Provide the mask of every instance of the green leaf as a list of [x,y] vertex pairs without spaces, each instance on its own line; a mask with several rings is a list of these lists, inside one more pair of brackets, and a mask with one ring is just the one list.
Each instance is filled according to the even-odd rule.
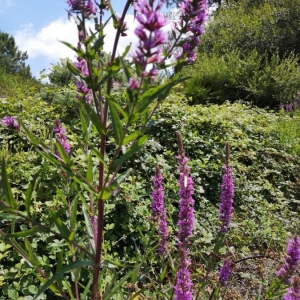
[[131,145],[126,153],[124,154],[113,163],[112,168],[114,170],[120,165],[121,165],[129,158],[134,154],[139,151],[145,142],[147,141],[148,137],[147,135],[144,135]]
[[95,127],[98,133],[101,134],[105,134],[105,129],[102,123],[101,122],[100,118],[91,106],[83,101],[82,100],[81,104],[85,111],[89,117],[91,121]]
[[122,145],[126,145],[133,140],[139,137],[140,136],[142,136],[148,129],[149,131],[149,128],[146,128],[139,130],[132,133],[124,138],[123,141]]
[[31,213],[30,211],[32,194],[34,190],[37,177],[38,177],[38,174],[35,174],[28,187],[26,191],[25,198],[25,207],[27,214],[28,218],[31,218]]
[[93,48],[95,52],[96,52],[101,49],[103,48],[105,35],[101,36],[95,41],[95,42],[92,48]]
[[71,209],[70,222],[70,226],[71,230],[75,231],[76,225],[77,216],[78,208],[77,204],[78,202],[78,198],[77,196],[73,198],[71,205]]
[[52,219],[57,227],[57,230],[58,228],[60,234],[62,235],[64,239],[68,241],[70,237],[72,232],[71,232],[61,219],[57,215],[57,214],[50,210],[50,214],[52,215]]
[[165,98],[171,89],[175,84],[172,80],[171,82],[167,82],[163,84],[156,87],[151,87],[145,92],[139,98],[138,102],[135,108],[135,113],[142,113],[153,101],[157,99],[158,101],[161,97]]
[[90,148],[92,152],[93,153],[94,153],[99,160],[104,166],[107,170],[108,166],[106,162],[105,162],[103,157],[99,150],[92,146]]
[[34,235],[35,233],[39,231],[39,228],[37,227],[33,227],[35,228],[31,228],[31,229],[18,232],[10,233],[12,234],[7,234],[6,236],[10,238],[25,237]]
[[89,244],[91,245],[93,252],[94,255],[95,253],[95,245],[94,234],[92,225],[91,221],[91,217],[87,210],[85,206],[83,206],[82,209],[84,216],[85,221],[86,231],[88,234]]
[[80,73],[79,69],[76,68],[72,62],[71,64],[68,60],[67,63],[67,67],[70,72],[74,75],[76,76],[80,76],[81,73]]
[[73,269],[85,267],[94,265],[94,262],[92,261],[76,261],[64,267],[58,272],[51,277],[39,290],[34,299],[36,299],[53,284],[58,279],[63,277],[65,272],[66,273],[72,271]]
[[91,151],[88,157],[88,163],[87,168],[86,179],[91,183],[93,183],[93,164],[92,157],[92,153]]
[[17,203],[14,198],[13,195],[10,184],[8,180],[8,178],[6,168],[6,163],[4,159],[2,161],[2,169],[1,176],[2,176],[1,180],[1,184],[3,191],[3,195],[10,207],[14,209],[17,208]]
[[113,129],[114,137],[117,144],[120,145],[121,143],[122,135],[123,133],[122,128],[122,124],[119,116],[115,107],[114,102],[112,99],[108,99],[108,104],[110,109],[112,125]]

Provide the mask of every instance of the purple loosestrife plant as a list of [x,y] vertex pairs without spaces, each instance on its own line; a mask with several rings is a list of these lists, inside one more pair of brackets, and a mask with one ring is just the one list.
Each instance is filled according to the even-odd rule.
[[14,117],[10,116],[6,116],[1,119],[1,122],[3,125],[4,126],[11,129],[19,131],[20,130],[20,126],[16,119]]
[[[179,22],[174,23],[175,30],[180,33],[180,36],[184,36],[180,41],[177,46],[180,50],[174,56],[179,60],[184,58],[187,63],[191,63],[194,62],[197,56],[196,53],[196,49],[200,42],[200,37],[204,31],[204,24],[207,18],[207,11],[208,5],[207,0],[184,0],[179,3],[179,9],[181,13],[180,15]],[[176,32],[174,31],[173,33],[176,37]]]
[[190,261],[188,257],[189,250],[188,247],[190,243],[189,238],[191,237],[194,224],[194,199],[192,198],[193,192],[193,181],[190,175],[190,169],[187,163],[189,160],[185,155],[182,140],[179,132],[178,131],[177,136],[179,148],[179,155],[177,156],[178,168],[180,175],[178,182],[179,184],[179,195],[180,199],[179,204],[178,233],[178,237],[179,261],[178,269],[176,275],[176,283],[174,287],[175,300],[192,300],[192,283],[189,269]]
[[283,300],[300,300],[300,285],[299,280],[295,275],[292,279],[292,283],[290,288],[288,289],[287,293],[283,296]]
[[[159,63],[163,61],[162,52],[162,46],[167,40],[167,35],[163,32],[162,28],[167,24],[167,20],[161,12],[162,5],[164,4],[164,0],[158,0],[155,6],[155,0],[148,1],[144,0],[136,0],[134,3],[134,7],[136,11],[136,18],[138,22],[139,26],[135,29],[135,33],[139,39],[138,48],[133,56],[133,60],[140,69],[141,77],[154,77],[158,74],[158,70],[156,66]],[[147,64],[152,64],[151,70],[146,70]]]
[[222,174],[221,194],[220,199],[221,201],[219,211],[219,219],[221,223],[220,232],[224,233],[228,231],[231,222],[233,211],[234,184],[232,172],[232,169],[229,164],[229,145],[227,141],[225,149],[226,154],[225,159],[225,164],[224,164],[222,169],[223,175]]
[[300,238],[295,235],[289,240],[287,250],[287,254],[285,260],[285,264],[281,267],[277,273],[278,277],[282,279],[287,282],[289,282],[290,277],[291,278],[295,271],[298,265],[298,263],[300,259]]
[[232,263],[230,260],[225,260],[222,267],[221,268],[219,274],[219,282],[222,287],[225,287],[229,279],[231,273],[231,269]]
[[166,210],[164,204],[164,194],[163,181],[163,177],[158,166],[156,166],[156,172],[153,178],[153,186],[154,188],[152,194],[152,198],[153,200],[151,204],[152,214],[152,220],[158,223],[158,233],[160,238],[158,248],[158,253],[163,256],[167,250],[168,230],[166,218]]
[[[66,131],[62,126],[59,120],[57,118],[55,121],[54,131],[53,129],[55,136],[56,140],[61,144],[67,154],[71,153],[70,152],[70,148],[71,148],[67,141]],[[59,153],[56,154],[59,156]]]

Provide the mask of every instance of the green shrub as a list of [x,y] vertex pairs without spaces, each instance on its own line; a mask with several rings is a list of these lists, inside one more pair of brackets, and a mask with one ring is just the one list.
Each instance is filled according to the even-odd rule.
[[243,100],[248,101],[259,107],[265,107],[278,108],[280,103],[288,103],[295,99],[300,85],[300,72],[297,63],[298,57],[291,55],[281,60],[278,54],[274,54],[269,61],[266,55],[259,55],[255,50],[244,57],[239,51],[233,51],[220,56],[215,53],[210,54],[202,53],[198,57],[196,64],[190,67],[185,71],[186,75],[191,75],[190,79],[185,82],[185,94],[191,98],[193,104],[201,104],[210,103],[221,104],[228,100],[232,102],[239,100]]

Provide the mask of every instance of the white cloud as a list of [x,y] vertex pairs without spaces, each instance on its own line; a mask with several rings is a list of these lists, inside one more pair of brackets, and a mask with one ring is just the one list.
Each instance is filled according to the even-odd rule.
[[[38,57],[43,57],[48,61],[54,62],[59,61],[59,58],[69,57],[74,60],[75,52],[73,51],[59,41],[65,41],[75,46],[76,46],[78,41],[77,34],[77,28],[75,22],[60,19],[52,22],[48,25],[37,30],[35,29],[33,24],[31,23],[25,25],[13,35],[20,50],[25,51],[26,50],[31,60]],[[128,15],[126,21],[129,29],[126,37],[120,37],[118,49],[119,54],[123,53],[126,47],[129,43],[136,44],[137,40],[133,32],[135,25],[134,19],[132,15]],[[105,43],[104,50],[109,53],[112,52],[115,35],[116,31],[113,27],[112,22],[110,22],[105,28]],[[93,24],[89,25],[93,28]]]

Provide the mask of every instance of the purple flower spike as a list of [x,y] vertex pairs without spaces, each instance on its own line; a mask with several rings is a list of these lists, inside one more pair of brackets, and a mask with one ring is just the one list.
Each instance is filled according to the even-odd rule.
[[[55,121],[54,132],[56,140],[61,144],[67,154],[71,153],[70,152],[70,148],[71,148],[69,144],[67,143],[67,139],[66,134],[65,136],[66,131],[61,125],[60,121],[57,118]],[[58,151],[56,154],[59,156],[59,155]]]
[[67,3],[70,7],[70,13],[72,12],[77,13],[81,13],[86,17],[91,16],[89,15],[95,14],[97,10],[95,6],[91,0],[67,0]]
[[[133,57],[133,60],[140,66],[142,73],[142,77],[155,77],[158,71],[155,65],[162,61],[162,46],[167,40],[166,34],[162,31],[162,27],[166,25],[167,21],[163,15],[160,11],[162,6],[165,2],[162,0],[158,0],[156,7],[154,4],[155,0],[145,1],[147,0],[136,0],[134,3],[134,7],[136,11],[136,18],[139,24],[135,30],[135,34],[139,37],[139,43],[138,48],[136,52]],[[150,71],[146,71],[147,64],[152,64],[152,68]]]
[[20,130],[20,126],[16,119],[14,117],[10,116],[7,116],[3,117],[1,121],[3,125],[4,126],[11,129],[19,131]]
[[156,168],[156,173],[153,179],[153,183],[154,189],[152,193],[152,198],[153,200],[151,204],[152,212],[152,219],[157,222],[158,222],[159,226],[158,227],[158,231],[160,239],[158,248],[158,252],[161,256],[162,255],[166,252],[167,248],[168,230],[166,218],[166,210],[164,204],[164,196],[163,181],[163,177],[158,166]]
[[[77,93],[76,97],[84,100],[87,104],[91,104],[92,96],[92,92],[89,88],[88,89],[84,83],[78,80],[76,83],[77,91],[76,89]],[[89,76],[89,72],[86,60],[80,57],[77,57],[77,62],[75,63],[75,67],[80,71],[81,75],[85,77]]]
[[178,183],[180,188],[179,192],[180,200],[179,204],[178,237],[179,259],[179,264],[176,276],[176,284],[174,287],[175,300],[192,300],[192,282],[190,276],[190,272],[188,268],[190,264],[190,260],[188,258],[188,246],[190,243],[189,239],[192,234],[194,223],[194,199],[192,198],[193,192],[193,181],[190,175],[190,169],[187,164],[189,159],[185,156],[182,140],[178,131],[177,136],[179,147],[179,155],[177,156],[178,168],[180,175]]
[[197,57],[195,49],[200,43],[200,37],[204,31],[204,24],[206,20],[207,16],[207,11],[208,5],[207,0],[182,0],[179,4],[179,8],[181,12],[180,18],[178,22],[174,24],[176,29],[181,35],[186,36],[180,42],[179,47],[182,49],[177,53],[175,55],[178,60],[184,58],[187,63],[191,63],[195,61],[196,57]]
[[287,251],[287,255],[285,259],[285,263],[280,269],[277,273],[278,277],[283,279],[287,282],[289,282],[289,280],[294,273],[297,267],[298,263],[300,259],[300,238],[295,235],[295,236],[290,239],[288,243]]
[[221,188],[221,201],[219,211],[219,220],[221,221],[221,225],[220,232],[224,233],[228,231],[231,221],[233,212],[233,206],[234,188],[234,184],[232,172],[232,168],[229,165],[229,145],[230,144],[226,143],[226,160],[224,165],[222,169],[223,171],[222,181]]
[[231,272],[231,266],[232,264],[230,260],[225,260],[227,261],[224,261],[223,265],[220,270],[219,277],[219,282],[222,287],[225,287],[229,279]]
[[300,300],[300,286],[298,278],[295,275],[292,280],[292,284],[290,288],[288,289],[287,294],[283,296],[283,300]]

